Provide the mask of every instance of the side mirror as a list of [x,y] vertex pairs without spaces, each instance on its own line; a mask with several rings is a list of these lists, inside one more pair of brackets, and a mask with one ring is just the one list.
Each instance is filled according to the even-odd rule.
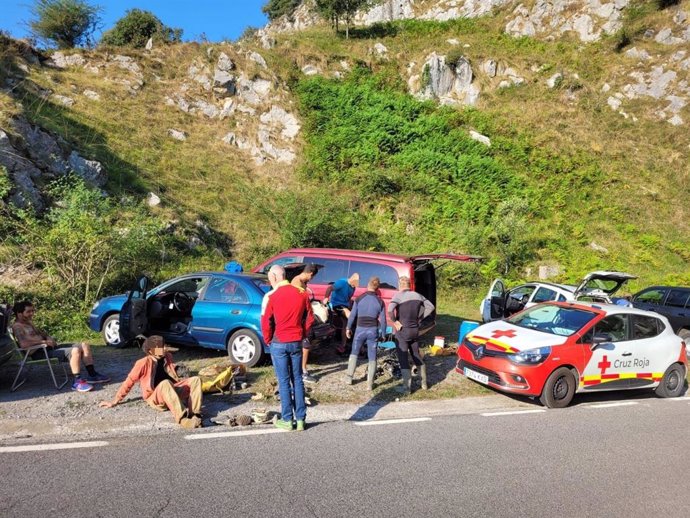
[[593,351],[601,344],[613,341],[613,337],[607,333],[595,333],[592,340],[591,350]]

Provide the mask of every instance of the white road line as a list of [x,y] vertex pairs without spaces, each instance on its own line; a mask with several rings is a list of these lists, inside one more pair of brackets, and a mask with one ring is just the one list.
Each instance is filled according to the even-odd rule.
[[668,398],[667,397],[667,401],[677,401],[686,402],[690,401],[690,396],[685,396],[687,397]]
[[285,433],[289,431],[273,428],[269,428],[265,429],[243,430],[223,432],[207,433],[202,433],[187,435],[184,438],[188,440],[195,440],[219,438],[230,437],[259,435],[281,433]]
[[486,417],[490,417],[510,415],[541,413],[546,412],[546,409],[532,409],[530,410],[508,411],[501,412],[483,413],[479,415]]
[[109,443],[105,441],[93,441],[91,442],[80,442],[64,443],[42,444],[19,446],[0,447],[0,453],[19,452],[41,451],[54,450],[59,450],[83,448],[89,448],[107,446]]
[[421,417],[419,418],[408,418],[398,419],[378,420],[364,421],[360,421],[353,423],[357,426],[371,426],[380,425],[397,424],[414,422],[418,422],[431,421],[431,417]]
[[629,406],[636,405],[639,403],[635,401],[629,401],[627,402],[606,403],[600,404],[595,404],[585,406],[588,408],[607,408],[625,406]]

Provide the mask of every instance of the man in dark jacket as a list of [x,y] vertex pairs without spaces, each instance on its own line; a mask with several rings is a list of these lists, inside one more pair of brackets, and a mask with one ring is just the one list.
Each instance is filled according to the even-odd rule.
[[376,367],[376,357],[377,339],[385,334],[386,324],[385,305],[377,293],[380,283],[379,277],[370,277],[367,286],[367,291],[355,299],[352,310],[348,318],[346,332],[348,338],[352,338],[352,330],[356,323],[356,331],[354,336],[352,350],[348,360],[347,379],[348,384],[352,384],[354,374],[360,349],[366,341],[368,356],[368,365],[367,386],[368,390],[373,390]]
[[422,382],[422,389],[428,389],[426,366],[420,353],[418,339],[420,322],[435,310],[434,305],[422,295],[410,290],[410,279],[404,276],[399,279],[400,291],[393,296],[388,308],[388,317],[393,323],[396,333],[396,350],[401,368],[402,384],[395,389],[399,392],[409,394],[411,390],[411,375],[408,352],[411,352],[414,363],[420,370]]

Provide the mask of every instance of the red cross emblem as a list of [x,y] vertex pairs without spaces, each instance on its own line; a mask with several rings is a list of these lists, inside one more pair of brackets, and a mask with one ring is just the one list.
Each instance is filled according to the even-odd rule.
[[497,339],[503,337],[511,338],[516,336],[516,334],[514,330],[497,330],[492,333],[492,338],[496,338]]
[[605,373],[606,369],[610,367],[612,363],[607,360],[607,355],[604,355],[602,361],[598,363],[597,367],[601,369],[601,375],[603,376]]

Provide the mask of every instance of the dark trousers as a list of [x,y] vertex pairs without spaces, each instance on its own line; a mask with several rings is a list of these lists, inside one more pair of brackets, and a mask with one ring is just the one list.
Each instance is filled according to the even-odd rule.
[[420,366],[424,363],[420,353],[418,340],[419,332],[418,328],[403,328],[395,334],[396,342],[396,351],[400,365],[400,368],[409,370],[410,368],[408,352],[411,352],[413,361],[416,366]]

